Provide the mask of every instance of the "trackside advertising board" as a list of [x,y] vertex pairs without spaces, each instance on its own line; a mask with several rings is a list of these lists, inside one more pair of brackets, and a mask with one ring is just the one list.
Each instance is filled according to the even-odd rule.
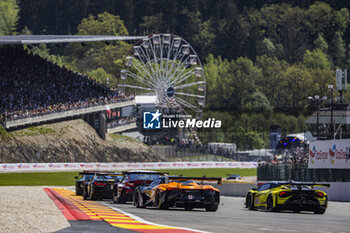
[[311,142],[309,149],[309,168],[332,168],[339,169],[350,168],[350,139],[341,139],[339,140],[326,140]]
[[114,171],[133,170],[137,170],[141,169],[144,170],[151,169],[149,170],[170,169],[181,169],[204,168],[255,168],[259,165],[255,162],[211,162],[170,162],[136,163],[4,163],[0,164],[0,172],[4,172],[41,171],[69,171],[92,170],[107,170]]

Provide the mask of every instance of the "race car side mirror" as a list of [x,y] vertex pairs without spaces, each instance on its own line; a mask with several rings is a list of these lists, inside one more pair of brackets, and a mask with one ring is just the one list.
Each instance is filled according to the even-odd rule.
[[257,191],[257,188],[252,188],[253,191]]

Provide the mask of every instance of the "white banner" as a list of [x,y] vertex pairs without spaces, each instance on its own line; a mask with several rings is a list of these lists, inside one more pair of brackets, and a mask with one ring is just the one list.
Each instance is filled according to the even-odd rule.
[[341,139],[339,140],[327,140],[311,142],[310,144],[309,153],[310,154],[309,159],[309,168],[336,168],[341,169],[346,168],[350,168],[350,139]]
[[255,162],[151,162],[149,163],[6,163],[0,164],[0,172],[17,172],[28,171],[32,172],[39,171],[75,171],[90,170],[117,171],[147,169],[155,170],[166,169],[179,169],[202,168],[255,168],[259,165]]

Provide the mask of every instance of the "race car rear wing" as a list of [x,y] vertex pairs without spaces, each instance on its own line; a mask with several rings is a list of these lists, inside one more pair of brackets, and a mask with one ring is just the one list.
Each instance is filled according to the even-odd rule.
[[115,176],[124,176],[124,174],[122,173],[103,173],[97,172],[99,173],[95,173],[95,175],[99,175],[104,176],[102,175]]
[[311,182],[279,182],[280,185],[288,185],[303,186],[318,186],[325,187],[329,188],[330,186],[330,184],[315,183]]
[[79,172],[79,175],[89,174],[102,173],[111,173],[111,171],[82,171],[84,172]]
[[204,177],[206,176],[200,177],[192,177],[176,176],[169,176],[168,179],[171,180],[177,180],[184,181],[189,180],[200,181],[204,182],[202,181],[217,181],[217,184],[220,185],[222,184],[222,178],[220,177]]
[[168,173],[160,172],[143,171],[124,171],[122,172],[125,176],[125,174],[145,174],[154,175],[152,174],[159,175],[168,175]]
[[[124,174],[118,173],[114,173],[110,171],[82,171],[84,172],[79,172],[79,175],[89,175],[87,174],[93,175],[97,175],[95,174],[102,175],[107,175],[105,174],[112,175],[118,175],[122,176]],[[75,179],[77,179],[80,177],[76,176],[75,175]]]

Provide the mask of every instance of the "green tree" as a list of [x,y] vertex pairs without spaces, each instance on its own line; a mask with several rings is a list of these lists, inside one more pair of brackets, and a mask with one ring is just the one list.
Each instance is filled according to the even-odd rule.
[[89,77],[91,77],[95,80],[102,84],[106,85],[108,84],[107,81],[110,82],[110,77],[112,76],[108,74],[104,69],[100,67],[101,68],[95,69],[97,70],[92,70],[89,72],[88,73]]
[[328,85],[335,85],[334,71],[329,69],[322,69],[316,68],[318,69],[311,69],[310,72],[312,77],[312,81],[313,83],[312,88],[307,93],[311,96],[317,95],[322,96],[326,96],[328,93]]
[[349,70],[350,66],[350,44],[348,44],[347,47],[346,60],[346,64]]
[[261,92],[265,95],[272,106],[276,106],[280,105],[278,97],[284,94],[285,90],[283,88],[285,85],[286,80],[284,79],[283,72],[289,67],[288,63],[275,57],[269,57],[266,55],[262,56],[258,56],[256,60],[256,66],[262,71],[262,75],[256,79],[256,85],[260,92]]
[[324,35],[328,35],[329,31],[329,29],[331,29],[332,24],[331,26],[333,15],[333,10],[329,5],[329,4],[322,2],[315,2],[314,4],[310,5],[311,6],[307,9],[305,13],[308,19],[306,22],[308,25],[310,32],[311,36],[315,38],[321,33]]
[[339,67],[342,67],[342,64],[344,64],[346,55],[346,51],[345,44],[342,37],[342,33],[338,31],[337,31],[334,36],[331,43],[331,53],[330,53],[333,59],[334,64]]
[[306,125],[305,122],[307,118],[303,115],[299,115],[297,118],[297,131],[295,132],[304,132],[308,130]]
[[78,27],[77,26],[78,31],[77,35],[114,35],[123,36],[128,35],[128,31],[125,26],[123,20],[121,20],[119,16],[116,16],[111,14],[107,12],[103,12],[105,13],[99,14],[95,17],[95,16],[90,15],[86,18],[82,19],[82,20]]
[[283,57],[283,49],[281,44],[277,44],[276,47],[271,40],[272,39],[264,38],[261,43],[258,43],[257,48],[257,54],[260,55],[266,55],[270,57],[274,57],[281,58]]
[[224,72],[224,73],[219,75],[219,88],[221,95],[220,101],[226,103],[226,106],[234,110],[235,109],[242,110],[243,105],[243,101],[249,97],[254,92],[255,86],[255,80],[261,76],[261,70],[254,66],[253,62],[249,59],[240,57],[234,61],[232,61]]
[[225,72],[225,70],[228,65],[228,61],[226,60],[222,61],[221,57],[216,58],[211,54],[210,53],[206,59],[206,64],[204,64],[204,69],[206,80],[206,89],[207,93],[205,94],[209,97],[205,104],[211,109],[217,109],[221,107],[222,107],[220,100],[219,102],[220,96],[219,98],[220,92],[218,92],[219,88],[219,75],[221,75],[221,73]]
[[120,67],[115,66],[115,62],[118,60],[122,60],[131,48],[131,45],[124,42],[121,42],[117,45],[106,45],[98,50],[94,59],[95,63],[95,66],[102,67],[106,72],[111,73],[115,75],[118,74],[119,70]]
[[317,38],[314,42],[315,47],[316,49],[320,49],[322,52],[326,54],[328,50],[328,44],[327,42],[321,34],[319,34]]
[[[100,68],[101,68],[110,75],[110,83],[116,84],[116,80],[119,75],[120,66],[115,64],[121,64],[118,60],[122,59],[132,46],[122,41],[112,42],[108,42],[79,43],[75,43],[68,46],[66,50],[69,54],[75,58],[74,62],[79,72],[86,72]],[[77,27],[78,35],[103,35],[118,36],[129,35],[123,21],[119,17],[106,12],[94,16],[90,15],[86,18],[82,19],[81,24]]]
[[239,58],[233,61],[229,62],[220,58],[214,58],[211,54],[207,59],[207,63],[204,68],[207,79],[207,87],[208,85],[207,96],[211,97],[208,101],[210,108],[215,109],[224,107],[233,111],[243,110],[244,100],[254,93],[255,85],[255,80],[262,78],[261,77],[261,70],[254,66],[253,62],[247,58]]
[[244,132],[240,130],[239,131],[233,132],[231,138],[232,142],[236,143],[238,149],[241,150],[245,150],[260,149],[264,147],[264,142],[257,132],[249,131],[251,132]]
[[333,15],[332,22],[331,20],[332,27],[330,31],[331,31],[331,35],[333,35],[337,32],[338,32],[343,36],[347,29],[349,25],[350,15],[349,10],[346,8],[342,8],[338,11],[335,11]]
[[161,13],[157,13],[159,14],[149,16],[145,16],[142,18],[143,22],[139,25],[141,30],[142,30],[143,35],[147,35],[157,33],[161,33],[163,30],[163,23],[164,25],[163,18],[163,14]]
[[12,35],[16,34],[16,27],[17,25],[19,8],[16,0],[1,0],[0,3],[0,36],[5,35]]
[[270,103],[264,94],[259,91],[257,91],[252,94],[252,95],[247,97],[244,102],[244,110],[248,112],[260,113],[264,113],[266,115],[264,116],[269,116],[272,112],[273,111],[273,107],[270,104]]
[[[294,116],[281,113],[277,113],[273,115],[273,119],[271,120],[271,124],[276,124],[281,126],[281,130],[282,136],[284,136],[288,134],[295,133],[303,132],[303,130],[299,127],[305,128],[305,126],[304,122],[299,122],[301,121],[301,117],[300,120],[298,117],[298,119]],[[303,124],[302,126],[299,124]]]
[[300,65],[295,65],[291,66],[284,72],[285,85],[283,88],[285,94],[281,93],[280,97],[281,108],[287,112],[295,114],[293,115],[298,115],[305,111],[305,107],[307,104],[309,93],[313,86],[313,82],[311,74],[304,66]]
[[[266,5],[259,9],[250,9],[247,16],[251,27],[254,31],[253,34],[255,38],[251,40],[256,40],[264,42],[264,38],[268,38],[275,47],[280,44],[281,46],[280,51],[283,51],[283,59],[289,62],[299,61],[304,53],[309,40],[308,37],[308,30],[305,24],[306,19],[305,10],[298,7],[293,7],[288,4],[283,3],[278,5],[274,4]],[[265,47],[267,44],[268,41],[265,41]],[[260,49],[258,45],[256,49]]]
[[304,53],[303,63],[306,67],[314,69],[320,68],[318,69],[330,69],[332,65],[331,66],[331,62],[328,59],[326,54],[321,51],[323,50],[319,49],[315,49],[311,51],[307,50],[305,54]]
[[[105,12],[101,14],[98,14],[96,17],[90,14],[87,18],[83,18],[81,22],[77,28],[77,35],[98,35],[121,36],[129,35],[123,21],[117,16]],[[75,43],[69,46],[67,50],[68,52],[78,58],[90,57],[96,54],[100,48],[102,48],[110,42],[94,42],[92,43],[85,43],[81,44],[79,43]],[[117,45],[122,44],[116,41]],[[123,42],[122,45],[126,45]]]
[[199,24],[199,28],[198,32],[194,35],[192,40],[194,45],[196,45],[197,48],[200,48],[200,54],[208,54],[212,49],[211,47],[213,43],[215,38],[215,34],[211,24],[212,24],[212,21],[211,20],[207,20],[207,21],[202,22]]

